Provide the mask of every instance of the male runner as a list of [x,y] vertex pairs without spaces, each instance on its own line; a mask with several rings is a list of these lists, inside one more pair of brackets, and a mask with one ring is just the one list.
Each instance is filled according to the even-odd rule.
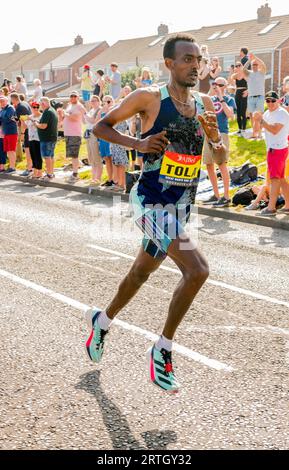
[[[186,234],[183,227],[188,219],[191,206],[195,199],[201,165],[201,158],[204,136],[201,123],[211,145],[218,154],[225,151],[217,125],[213,104],[208,96],[190,92],[191,88],[196,85],[199,67],[202,58],[199,47],[192,36],[180,33],[169,38],[164,47],[165,66],[170,70],[170,78],[168,86],[139,89],[129,95],[120,105],[105,116],[94,128],[94,134],[101,139],[143,152],[145,164],[141,178],[132,191],[131,197],[137,225],[143,230],[145,236],[139,253],[131,269],[120,285],[118,292],[106,310],[93,309],[86,313],[91,333],[86,345],[88,355],[93,362],[100,362],[103,352],[104,339],[112,321],[122,308],[126,306],[153,272],[157,270],[167,255],[173,260],[182,273],[182,278],[174,293],[169,309],[167,320],[161,336],[157,342],[148,352],[150,380],[162,389],[173,393],[178,391],[179,386],[173,370],[171,356],[173,336],[196,295],[208,277],[209,271],[207,263],[202,255]],[[130,136],[121,134],[113,128],[117,123],[128,119],[139,113],[142,121],[142,138],[138,139]]]

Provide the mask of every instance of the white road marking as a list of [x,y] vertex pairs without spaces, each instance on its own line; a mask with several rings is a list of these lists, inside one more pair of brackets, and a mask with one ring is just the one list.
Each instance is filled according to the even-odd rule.
[[11,220],[7,220],[7,219],[0,218],[0,222],[7,223],[11,223]]
[[[260,300],[278,305],[281,305],[289,308],[289,302],[254,292],[250,290],[241,288],[219,281],[208,279],[207,283],[217,287],[221,287],[228,290],[254,298]],[[105,252],[121,257],[125,259],[135,260],[135,257],[130,255],[124,254],[124,253],[108,249],[102,247],[97,245],[87,244],[87,247],[94,249],[98,251]],[[164,266],[159,266],[162,270],[175,273],[180,274],[180,270]]]
[[[83,312],[86,312],[90,307],[71,298],[30,281],[19,277],[7,271],[0,269],[0,276],[10,280],[16,283],[50,297],[74,308]],[[194,360],[195,361],[203,364],[211,368],[221,371],[232,372],[236,369],[226,364],[207,357],[180,345],[174,342],[174,350],[184,356]],[[119,320],[114,320],[115,325],[138,334],[149,339],[154,341],[158,339],[158,336],[146,330]]]
[[289,336],[289,329],[274,327],[270,325],[262,326],[251,326],[225,325],[219,325],[215,326],[211,325],[196,326],[190,325],[186,325],[186,331],[189,332],[199,333],[214,334],[218,331],[232,333],[244,332],[255,333],[274,333],[280,335]]

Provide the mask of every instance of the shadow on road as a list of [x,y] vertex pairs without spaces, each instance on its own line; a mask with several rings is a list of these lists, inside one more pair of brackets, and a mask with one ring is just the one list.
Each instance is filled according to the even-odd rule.
[[267,237],[261,236],[259,238],[259,244],[263,246],[265,246],[269,245],[277,248],[288,248],[289,246],[289,236],[288,231],[285,230],[283,231],[279,229],[275,229],[273,228],[270,236],[265,236]]
[[177,438],[175,431],[162,431],[154,430],[142,433],[141,435],[146,444],[139,441],[134,437],[127,420],[120,410],[111,399],[107,397],[102,387],[100,380],[100,371],[94,371],[85,374],[80,377],[80,382],[76,385],[76,389],[85,391],[93,396],[97,401],[103,416],[103,420],[111,439],[113,449],[138,450],[154,449],[155,450],[165,450],[168,444],[176,442]]
[[[7,180],[3,180],[1,181],[5,181],[5,187],[3,184],[3,189],[6,191],[10,191],[17,194],[36,194],[43,199],[57,199],[68,200],[72,202],[78,202],[84,205],[96,205],[100,207],[106,208],[110,208],[112,205],[112,199],[104,196],[94,194],[90,195],[83,193],[78,193],[64,189],[61,189],[45,186],[32,185],[28,183],[23,182],[19,182],[11,183],[7,184]],[[43,191],[48,190],[47,193]]]
[[229,232],[238,231],[238,229],[233,228],[231,225],[230,221],[226,219],[215,219],[217,218],[212,219],[212,217],[206,217],[201,219],[201,221],[203,225],[197,230],[204,232],[205,234],[213,236],[216,235],[224,234]]

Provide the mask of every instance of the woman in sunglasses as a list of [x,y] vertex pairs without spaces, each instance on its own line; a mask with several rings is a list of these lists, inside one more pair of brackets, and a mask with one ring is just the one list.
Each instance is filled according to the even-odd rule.
[[42,177],[42,160],[40,148],[40,144],[38,132],[36,125],[36,122],[39,122],[41,117],[40,106],[39,102],[32,102],[31,105],[32,114],[28,116],[27,120],[22,123],[23,126],[28,128],[29,146],[30,153],[33,165],[33,172],[32,177],[38,179]]

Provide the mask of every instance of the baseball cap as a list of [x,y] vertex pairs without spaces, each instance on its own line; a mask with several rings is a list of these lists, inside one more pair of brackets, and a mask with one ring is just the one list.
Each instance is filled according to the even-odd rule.
[[9,98],[8,97],[4,95],[0,95],[0,100],[4,100],[9,101]]
[[86,69],[90,69],[90,66],[86,64],[86,66],[85,64],[83,68]]
[[75,96],[79,97],[79,93],[78,92],[74,90],[74,92],[73,90],[70,94],[70,98],[71,96]]
[[265,96],[265,98],[270,98],[278,100],[279,98],[279,97],[278,93],[272,90],[268,92],[267,92]]

